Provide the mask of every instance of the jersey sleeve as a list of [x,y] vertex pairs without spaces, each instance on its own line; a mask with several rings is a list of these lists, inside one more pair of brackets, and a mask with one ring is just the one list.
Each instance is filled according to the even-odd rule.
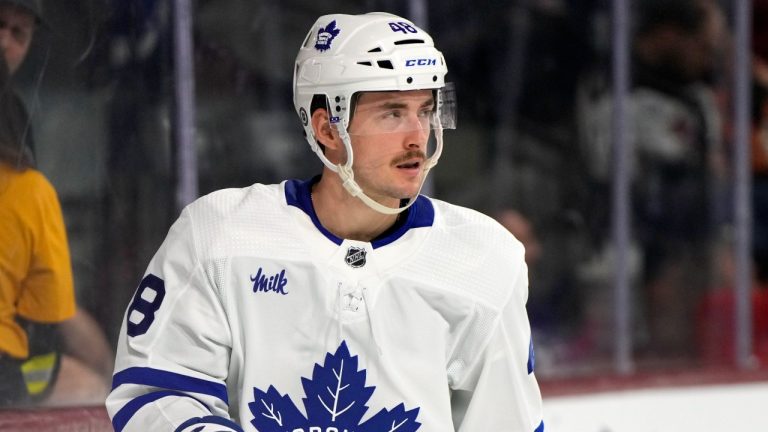
[[534,359],[530,326],[525,306],[527,299],[528,282],[526,265],[522,263],[517,274],[513,290],[496,321],[485,346],[480,353],[462,381],[456,386],[453,401],[454,413],[459,412],[463,415],[454,416],[457,421],[456,430],[460,432],[466,432],[500,430],[512,432],[544,432],[542,401],[538,384],[534,374]]
[[106,403],[115,431],[134,431],[241,430],[229,419],[226,381],[231,349],[231,334],[216,286],[207,276],[198,256],[192,214],[188,207],[171,228],[167,237],[152,260],[125,314],[116,352],[116,363],[112,389]]
[[22,317],[37,322],[60,322],[75,315],[75,299],[70,257],[65,226],[61,209],[57,195],[53,187],[42,175],[32,177],[34,185],[29,192],[31,196],[25,197],[27,204],[27,221],[30,225],[31,254],[28,272],[22,281],[17,307],[18,314]]

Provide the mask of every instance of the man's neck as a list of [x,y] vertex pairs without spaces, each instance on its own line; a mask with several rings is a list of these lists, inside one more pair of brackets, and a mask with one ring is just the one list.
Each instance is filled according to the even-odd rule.
[[318,182],[312,186],[311,194],[313,207],[322,226],[339,238],[369,242],[375,239],[392,227],[398,221],[398,215],[385,215],[370,208],[359,199],[350,195],[343,187],[337,174],[326,169]]

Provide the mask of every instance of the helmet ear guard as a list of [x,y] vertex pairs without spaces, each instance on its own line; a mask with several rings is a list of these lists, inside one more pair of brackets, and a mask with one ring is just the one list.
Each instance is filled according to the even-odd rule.
[[[408,206],[394,209],[383,206],[367,197],[354,180],[352,165],[354,160],[348,129],[352,115],[354,94],[362,92],[426,90],[436,90],[436,121],[432,124],[438,149],[425,165],[424,178],[430,168],[436,164],[442,147],[442,128],[455,128],[455,99],[441,91],[446,85],[444,80],[447,69],[442,53],[435,48],[431,37],[411,22],[396,15],[376,12],[362,15],[328,15],[320,17],[310,29],[300,49],[295,63],[293,85],[295,106],[310,146],[327,168],[339,174],[346,189],[375,210],[386,213],[399,213]],[[328,160],[315,136],[311,119],[313,109],[319,108],[318,95],[325,96],[330,125],[336,129],[346,148],[347,159],[344,164],[335,164]],[[454,101],[446,104],[446,100]]]

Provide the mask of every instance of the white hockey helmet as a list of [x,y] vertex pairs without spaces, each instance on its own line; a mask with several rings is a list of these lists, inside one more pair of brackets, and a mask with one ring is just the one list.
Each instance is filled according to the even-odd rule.
[[[387,13],[376,12],[360,15],[335,14],[322,16],[313,24],[300,49],[295,63],[293,87],[295,108],[304,128],[308,144],[326,166],[340,175],[348,192],[358,197],[377,211],[392,214],[402,212],[407,206],[395,209],[383,206],[367,197],[356,183],[352,172],[353,154],[347,129],[349,125],[353,95],[359,92],[380,91],[439,90],[446,86],[444,79],[447,69],[442,53],[435,48],[431,37],[407,19]],[[346,147],[347,159],[344,164],[335,165],[326,158],[316,139],[311,122],[311,105],[315,95],[325,95],[331,124],[337,129]],[[455,103],[450,103],[450,109],[443,109],[446,100],[438,91],[435,128],[436,150],[426,162],[424,176],[436,164],[442,149],[442,128],[454,127]]]

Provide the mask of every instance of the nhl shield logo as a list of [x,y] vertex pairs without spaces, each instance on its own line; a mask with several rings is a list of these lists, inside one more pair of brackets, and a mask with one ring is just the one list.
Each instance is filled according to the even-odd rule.
[[346,264],[354,268],[358,268],[364,266],[366,263],[366,255],[367,251],[363,248],[352,246],[348,249],[345,259]]

